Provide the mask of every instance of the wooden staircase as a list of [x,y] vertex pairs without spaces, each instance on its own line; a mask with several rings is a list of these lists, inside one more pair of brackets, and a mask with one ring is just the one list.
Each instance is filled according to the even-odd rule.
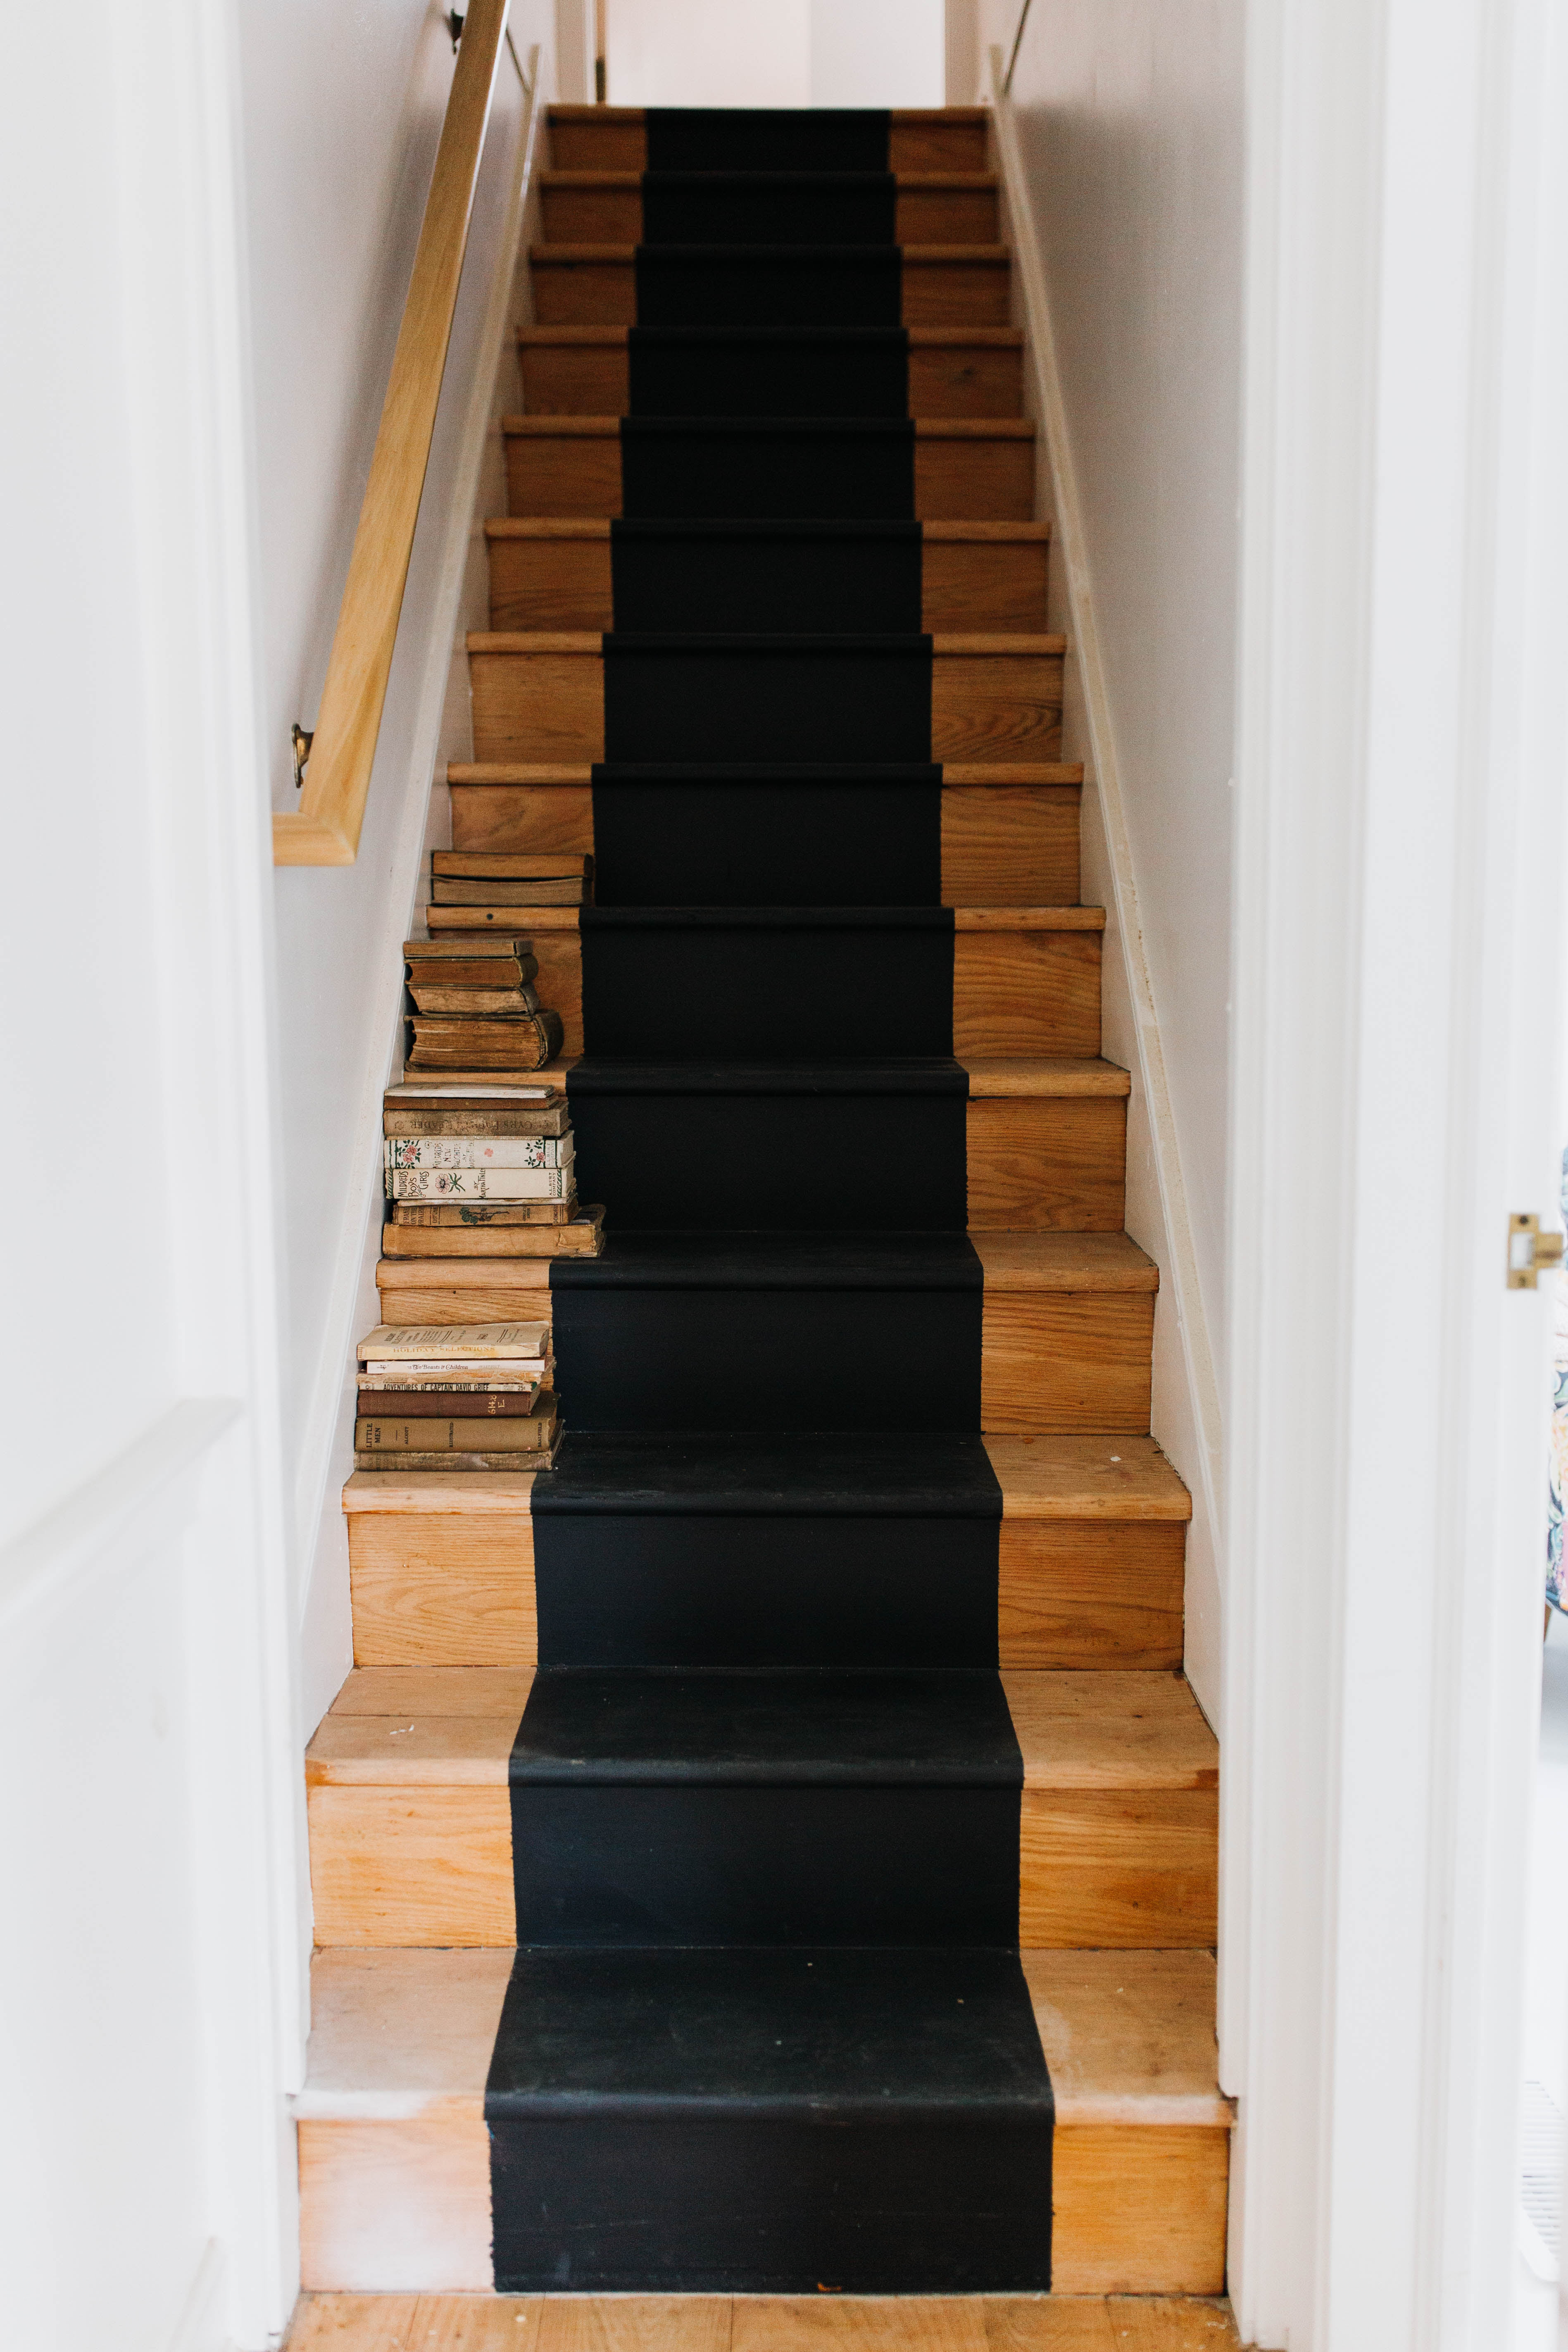
[[[969,1237],[978,1266],[979,1431],[1000,1498],[994,1627],[1002,1688],[1021,1759],[1016,1940],[1055,2092],[1053,2291],[1215,2294],[1223,2289],[1229,2111],[1214,2077],[1217,1751],[1181,1674],[1185,1492],[1149,1434],[1156,1266],[1122,1231],[1128,1075],[1100,1057],[1101,910],[1079,904],[1079,768],[1059,759],[1065,641],[1044,629],[1049,527],[1035,519],[1035,452],[981,110],[892,117],[920,554],[920,619],[931,645],[931,760],[940,764],[940,904],[952,913],[952,1031]],[[317,1943],[311,2075],[299,2104],[306,2285],[321,2289],[488,2289],[495,2284],[485,2092],[518,1934],[513,1746],[542,1652],[541,1542],[560,1538],[528,1475],[377,1475],[347,1484],[355,1668],[310,1747],[307,1772]],[[595,853],[593,764],[605,760],[613,520],[620,516],[647,144],[637,110],[552,108],[532,326],[520,339],[525,414],[505,420],[509,514],[488,524],[492,629],[469,638],[475,760],[449,770],[455,847]],[[694,949],[689,905],[529,909],[543,1000],[562,1010],[581,1160],[594,1145],[595,1002],[584,1031],[585,950],[641,958],[651,1001],[678,996],[698,956],[742,957],[754,939],[790,970],[793,1014],[808,1030],[879,1017],[843,997],[869,927],[919,934],[930,912],[846,906],[708,910]],[[497,1257],[483,1233],[440,1235],[446,1255],[387,1254],[376,1272],[384,1319],[396,1324],[556,1318],[587,1313],[593,1297],[552,1286],[551,1262]],[[630,1225],[629,1283],[656,1281],[657,1381],[672,1396],[703,1387],[703,1324],[684,1320],[679,1201],[628,1162],[621,1206],[606,1187],[610,1235]],[[702,1586],[707,1656],[666,1653],[630,1570],[596,1667],[727,1673],[744,1644],[743,1609],[721,1578]],[[736,1318],[764,1329],[773,1293],[714,1183],[702,1283],[731,1286]],[[644,1054],[647,1118],[710,1133],[693,1081]],[[756,1574],[806,1622],[831,1609],[794,1537]],[[779,708],[820,690],[826,640],[777,651]],[[898,1170],[873,1193],[847,1176],[837,1223],[897,1223]],[[870,1234],[858,1279],[896,1286],[904,1236]],[[842,1270],[828,1254],[799,1276],[807,1297],[843,1315]],[[693,1013],[704,1054],[727,1053],[719,1002]],[[659,1574],[685,1574],[677,1539],[653,1529]],[[611,1440],[586,1433],[583,1458],[621,1476]],[[668,646],[676,719],[701,732]],[[893,1658],[912,1686],[942,1666]],[[869,1034],[844,1054],[898,1053]],[[879,1664],[875,1623],[852,1635]]]

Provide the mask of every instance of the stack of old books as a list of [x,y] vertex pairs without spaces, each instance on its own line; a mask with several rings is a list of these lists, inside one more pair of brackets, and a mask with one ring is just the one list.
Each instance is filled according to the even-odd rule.
[[559,1415],[553,1390],[550,1325],[542,1322],[460,1326],[378,1327],[360,1342],[354,1458],[356,1470],[379,1472],[536,1470],[551,1465],[559,1440]]
[[389,1219],[384,1229],[384,1251],[388,1257],[538,1257],[563,1255],[597,1255],[602,1247],[603,1206],[579,1207],[570,1110],[563,1089],[548,1083],[506,1085],[479,1074],[437,1083],[416,1073],[384,1095],[384,1165]]
[[406,1066],[409,1072],[531,1074],[560,1055],[564,1035],[560,1013],[542,1005],[533,984],[539,968],[531,940],[510,930],[406,940],[405,947],[406,982],[415,1010],[410,1019]]

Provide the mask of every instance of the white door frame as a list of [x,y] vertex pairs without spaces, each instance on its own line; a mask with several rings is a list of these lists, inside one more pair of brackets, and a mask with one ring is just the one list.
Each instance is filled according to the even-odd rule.
[[1508,2331],[1529,1813],[1539,1692],[1549,1294],[1504,1292],[1505,1217],[1523,1209],[1555,1225],[1568,596],[1567,26],[1560,0],[1250,0],[1247,289],[1236,882],[1227,1601],[1222,1845],[1222,2073],[1240,2105],[1232,2187],[1231,2284],[1244,2341],[1307,2352],[1497,2352]]

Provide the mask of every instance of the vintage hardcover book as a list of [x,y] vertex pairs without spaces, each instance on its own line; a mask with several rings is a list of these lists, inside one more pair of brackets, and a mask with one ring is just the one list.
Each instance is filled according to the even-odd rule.
[[387,1196],[395,1201],[503,1200],[540,1199],[563,1201],[575,1194],[575,1174],[571,1165],[563,1168],[399,1168],[384,1171]]
[[461,1419],[521,1419],[530,1417],[541,1391],[537,1386],[503,1391],[465,1387],[459,1390],[450,1384],[439,1389],[399,1390],[393,1398],[388,1391],[360,1383],[358,1412],[362,1419],[391,1411],[398,1420]]
[[559,1223],[499,1227],[491,1223],[477,1230],[465,1227],[412,1227],[400,1221],[384,1225],[383,1255],[395,1259],[477,1258],[483,1259],[534,1259],[570,1255],[597,1256],[603,1251],[603,1205],[575,1208]]
[[426,1014],[515,1016],[538,1013],[542,1009],[538,993],[531,984],[510,988],[422,984],[411,977],[408,984],[416,1010]]
[[431,1138],[436,1137],[499,1138],[559,1137],[571,1131],[570,1115],[563,1104],[531,1108],[526,1107],[459,1109],[389,1107],[384,1109],[384,1135],[388,1138]]
[[391,1110],[405,1107],[412,1110],[474,1109],[479,1110],[530,1109],[563,1106],[565,1090],[547,1079],[508,1080],[492,1073],[467,1076],[463,1074],[398,1081],[384,1091],[384,1108]]
[[357,1344],[361,1361],[383,1360],[400,1363],[405,1370],[417,1361],[430,1360],[432,1369],[438,1371],[441,1362],[458,1359],[481,1360],[549,1356],[552,1327],[546,1319],[466,1325],[378,1325]]
[[[538,959],[531,954],[519,957],[510,952],[509,941],[497,942],[509,948],[507,955],[487,960],[477,950],[489,942],[481,935],[472,950],[442,961],[422,956],[409,958],[405,968],[411,989],[449,988],[510,991],[531,984],[537,977]],[[429,942],[433,945],[462,943]]]
[[431,853],[431,895],[435,904],[449,906],[567,906],[586,903],[592,898],[593,857],[556,852],[523,853],[448,850]]
[[[502,921],[494,930],[471,939],[428,937],[405,940],[403,952],[406,962],[431,961],[447,964],[460,960],[481,961],[493,971],[497,961],[510,959],[519,962],[532,961],[532,941],[511,919]],[[532,971],[520,973],[521,979],[532,979]]]
[[356,1421],[354,1436],[355,1451],[492,1452],[532,1452],[549,1442],[559,1410],[554,1394],[542,1391],[527,1413],[510,1418],[464,1417],[405,1417],[401,1412],[363,1414]]
[[468,1020],[416,1015],[411,1021],[412,1048],[406,1061],[410,1070],[452,1068],[537,1070],[561,1053],[564,1031],[559,1013],[548,1011],[513,1020],[490,1018]]
[[565,1222],[577,1212],[568,1202],[397,1202],[390,1208],[389,1222],[400,1227],[482,1229],[489,1232],[501,1227],[552,1225]]
[[[426,1472],[536,1472],[552,1467],[560,1447],[560,1431],[558,1423],[549,1444],[533,1452],[441,1452],[355,1451],[353,1459],[355,1471],[402,1474]],[[526,1491],[520,1475],[520,1493]]]
[[388,1136],[384,1142],[384,1164],[388,1168],[439,1167],[451,1168],[538,1168],[569,1166],[574,1158],[574,1137],[569,1129],[563,1136],[528,1136],[511,1139],[452,1136]]

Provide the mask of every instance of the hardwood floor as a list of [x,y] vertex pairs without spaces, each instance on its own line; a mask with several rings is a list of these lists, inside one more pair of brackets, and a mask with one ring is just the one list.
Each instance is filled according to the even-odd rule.
[[1184,2297],[749,2298],[631,2295],[616,2297],[319,2294],[301,2296],[287,2343],[289,2352],[814,2352],[817,2346],[849,2346],[857,2352],[1238,2352],[1239,2342],[1226,2301]]

